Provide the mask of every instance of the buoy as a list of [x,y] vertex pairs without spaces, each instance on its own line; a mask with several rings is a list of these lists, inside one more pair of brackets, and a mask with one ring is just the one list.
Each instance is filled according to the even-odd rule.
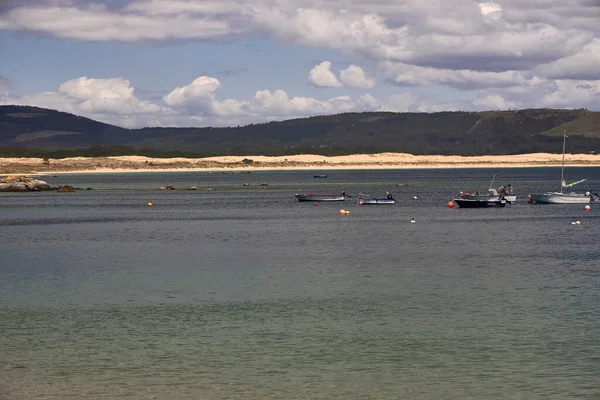
[[454,203],[453,201],[449,201],[447,204],[449,208],[453,208],[454,207]]
[[528,200],[529,205],[530,204],[533,204],[534,203],[534,199],[530,197]]
[[589,205],[585,205],[584,208],[585,211],[589,211],[591,208],[591,206]]
[[416,223],[415,219],[413,217],[410,222],[411,223]]
[[350,211],[346,210],[345,213],[346,214],[350,214]]
[[415,196],[414,195],[413,200],[417,200],[417,196]]
[[148,207],[152,207],[152,203],[150,201],[147,205]]
[[319,206],[319,203],[317,202],[313,205],[318,206]]
[[571,225],[576,225],[576,223],[577,222],[573,221],[572,220]]
[[576,221],[575,222],[576,225],[580,225],[580,221],[578,220]]
[[343,209],[341,209],[340,211],[340,215],[341,213],[342,215],[346,213],[347,212]]

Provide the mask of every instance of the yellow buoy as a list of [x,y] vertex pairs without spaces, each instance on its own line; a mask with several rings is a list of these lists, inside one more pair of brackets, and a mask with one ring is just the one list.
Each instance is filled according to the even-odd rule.
[[147,205],[148,207],[152,207],[152,203],[150,201]]

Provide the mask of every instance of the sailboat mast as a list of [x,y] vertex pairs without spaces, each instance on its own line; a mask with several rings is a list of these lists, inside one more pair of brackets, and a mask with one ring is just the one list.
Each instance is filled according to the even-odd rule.
[[561,174],[560,189],[560,193],[564,192],[563,191],[564,173],[565,156],[566,136],[567,138],[566,129],[563,134],[563,140],[562,159]]

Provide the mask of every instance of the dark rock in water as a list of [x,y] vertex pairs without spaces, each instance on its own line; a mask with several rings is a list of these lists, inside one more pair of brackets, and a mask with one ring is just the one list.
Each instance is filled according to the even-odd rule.
[[42,191],[48,191],[53,189],[49,184],[44,181],[26,177],[16,176],[8,176],[0,179],[0,192],[19,192]]
[[74,192],[75,190],[76,189],[72,186],[68,185],[62,185],[57,188],[57,191],[62,193],[69,192]]

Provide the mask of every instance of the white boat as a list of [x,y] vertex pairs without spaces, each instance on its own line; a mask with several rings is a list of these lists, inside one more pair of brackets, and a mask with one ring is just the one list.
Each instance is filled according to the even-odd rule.
[[565,130],[563,137],[562,163],[561,170],[561,183],[559,192],[546,192],[542,194],[529,194],[530,202],[540,204],[589,204],[592,198],[592,194],[588,191],[584,193],[578,192],[565,192],[564,189],[570,188],[578,184],[586,181],[586,179],[582,179],[573,183],[567,184],[564,177],[565,148],[567,135]]

